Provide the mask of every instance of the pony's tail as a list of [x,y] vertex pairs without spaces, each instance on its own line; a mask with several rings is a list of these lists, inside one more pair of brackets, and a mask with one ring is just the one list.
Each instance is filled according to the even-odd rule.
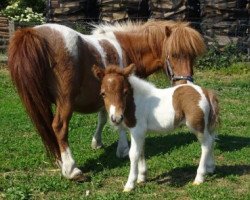
[[54,62],[53,57],[53,53],[48,42],[34,29],[29,28],[16,31],[9,44],[8,53],[8,65],[12,80],[16,88],[29,116],[36,127],[40,135],[49,155],[60,160],[60,152],[58,143],[54,132],[52,128],[53,113],[51,107],[51,97],[48,90],[48,76],[52,73],[51,64]]
[[209,129],[213,131],[219,124],[220,123],[219,112],[219,101],[217,95],[216,96],[215,92],[208,90],[208,99],[210,103],[211,107],[209,117]]

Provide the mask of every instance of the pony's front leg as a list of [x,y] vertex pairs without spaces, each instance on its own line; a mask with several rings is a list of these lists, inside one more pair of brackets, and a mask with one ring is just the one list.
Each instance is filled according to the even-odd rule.
[[82,175],[82,174],[81,170],[77,168],[74,160],[71,153],[68,142],[68,129],[69,121],[71,117],[72,113],[71,104],[69,103],[65,103],[67,104],[60,105],[58,103],[55,116],[53,120],[52,126],[55,133],[60,150],[61,154],[61,160],[60,164],[63,176],[69,179],[74,179],[78,180]]
[[103,147],[102,138],[101,136],[103,128],[107,121],[107,114],[105,110],[106,109],[103,109],[99,111],[98,116],[98,121],[97,128],[94,135],[93,136],[91,146],[94,149],[98,149],[102,147]]
[[129,152],[129,146],[127,138],[126,131],[123,127],[121,127],[118,129],[119,133],[119,137],[117,149],[116,154],[116,156],[120,158],[124,158],[124,157],[128,156]]
[[134,189],[136,180],[137,180],[138,176],[138,164],[139,160],[141,157],[143,152],[144,140],[144,132],[132,131],[131,134],[131,145],[129,153],[130,163],[130,171],[128,179],[126,184],[124,188],[124,192],[128,192]]

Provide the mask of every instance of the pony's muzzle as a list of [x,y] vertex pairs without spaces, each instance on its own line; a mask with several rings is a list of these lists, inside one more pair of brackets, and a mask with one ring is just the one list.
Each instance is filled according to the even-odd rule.
[[110,121],[116,125],[119,125],[122,121],[124,118],[124,116],[123,115],[119,115],[117,116],[113,114],[114,115],[111,115],[110,119],[112,120]]

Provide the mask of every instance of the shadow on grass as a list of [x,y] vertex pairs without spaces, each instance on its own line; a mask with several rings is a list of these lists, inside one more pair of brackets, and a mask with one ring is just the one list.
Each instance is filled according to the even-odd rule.
[[[146,159],[149,157],[155,156],[159,154],[164,154],[168,153],[173,149],[177,149],[182,146],[190,144],[197,141],[195,135],[185,132],[181,132],[178,134],[171,134],[163,136],[158,136],[150,137],[146,138],[145,151]],[[117,141],[111,145],[105,148],[104,153],[97,158],[88,160],[81,168],[84,172],[90,172],[88,171],[97,172],[102,171],[104,168],[109,169],[113,169],[113,168],[125,166],[126,164],[129,165],[129,161],[128,157],[121,159],[116,157]],[[233,136],[226,136],[221,135],[218,139],[216,148],[222,151],[234,151],[242,149],[250,144],[250,139],[245,137]],[[180,173],[180,178],[187,177],[188,180],[191,180],[191,175],[193,179],[196,171],[196,167],[185,167],[182,174],[181,168],[179,173],[177,168],[176,177]],[[191,171],[193,174],[189,175]]]
[[[195,136],[191,134],[180,132],[182,133],[176,134],[172,134],[163,136],[159,136],[151,137],[146,138],[145,148],[146,152],[146,159],[149,157],[158,155],[159,154],[164,154],[169,152],[173,149],[175,149],[184,145],[187,145],[197,140],[196,139]],[[105,152],[97,159],[91,159],[87,161],[81,169],[86,172],[91,171],[98,172],[103,170],[103,168],[107,168],[110,169],[123,166],[130,163],[128,157],[122,159],[116,157],[116,154],[117,142],[116,142],[111,145],[107,147],[105,147]]]
[[[194,180],[196,173],[197,167],[199,166],[186,166],[184,167],[176,168],[167,173],[164,173],[148,181],[156,182],[159,184],[169,184],[170,186],[177,187],[181,187]],[[233,165],[229,166],[223,165],[221,166],[216,166],[215,173],[211,175],[208,175],[207,180],[208,181],[212,179],[224,178],[228,176],[235,175],[242,176],[240,175],[250,174],[250,165]]]
[[216,141],[217,145],[216,149],[217,148],[222,151],[236,151],[248,146],[250,146],[250,138],[244,137],[235,136],[223,135],[219,135],[219,139],[220,140]]

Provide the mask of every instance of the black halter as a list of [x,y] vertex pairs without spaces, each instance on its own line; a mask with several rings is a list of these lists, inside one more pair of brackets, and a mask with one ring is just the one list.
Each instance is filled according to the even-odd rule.
[[195,81],[194,80],[192,76],[175,76],[173,72],[171,62],[170,64],[169,56],[167,56],[166,60],[166,64],[167,68],[165,68],[166,73],[169,75],[171,82],[171,84],[172,86],[174,81],[182,80],[186,80],[191,82]]

